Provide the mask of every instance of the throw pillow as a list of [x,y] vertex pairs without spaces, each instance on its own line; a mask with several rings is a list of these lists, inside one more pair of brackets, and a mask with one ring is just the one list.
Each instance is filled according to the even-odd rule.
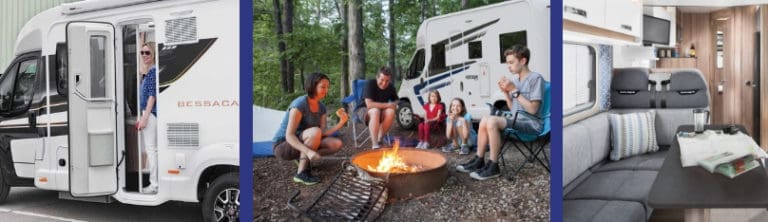
[[610,159],[616,161],[636,155],[658,151],[659,149],[656,138],[655,123],[655,111],[652,110],[648,112],[644,112],[623,114],[609,114],[609,120],[611,128],[611,148]]

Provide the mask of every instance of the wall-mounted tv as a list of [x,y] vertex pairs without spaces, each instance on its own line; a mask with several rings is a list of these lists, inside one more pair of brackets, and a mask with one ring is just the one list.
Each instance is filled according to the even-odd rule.
[[670,21],[656,17],[645,15],[643,17],[643,45],[649,45],[654,44],[669,45],[670,37]]

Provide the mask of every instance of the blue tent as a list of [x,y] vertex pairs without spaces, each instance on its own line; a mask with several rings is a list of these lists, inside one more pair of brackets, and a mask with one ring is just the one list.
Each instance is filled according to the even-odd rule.
[[272,139],[279,127],[281,122],[285,115],[285,111],[280,111],[257,106],[253,106],[253,140],[252,153],[253,157],[268,157],[273,156],[272,147]]

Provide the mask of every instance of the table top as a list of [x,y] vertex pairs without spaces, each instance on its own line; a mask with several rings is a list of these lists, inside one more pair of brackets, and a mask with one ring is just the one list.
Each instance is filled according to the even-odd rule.
[[[682,168],[679,145],[676,136],[665,160],[651,188],[647,203],[654,208],[768,208],[768,170],[763,166],[758,167],[732,179],[720,174],[707,172],[704,168],[697,166]],[[683,125],[678,128],[677,132],[684,131],[689,132],[693,131],[693,125]],[[723,129],[725,125],[706,126],[707,129]],[[742,132],[747,132],[743,126],[738,126]]]

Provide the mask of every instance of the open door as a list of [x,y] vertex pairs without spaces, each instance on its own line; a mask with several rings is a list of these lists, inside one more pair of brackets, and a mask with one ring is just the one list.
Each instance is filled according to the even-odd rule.
[[116,193],[118,188],[117,177],[117,166],[115,82],[115,74],[114,29],[112,25],[103,23],[77,22],[67,24],[67,43],[69,55],[68,97],[69,107],[68,113],[69,131],[69,159],[70,163],[69,176],[70,192],[72,196],[81,197],[108,195]]

